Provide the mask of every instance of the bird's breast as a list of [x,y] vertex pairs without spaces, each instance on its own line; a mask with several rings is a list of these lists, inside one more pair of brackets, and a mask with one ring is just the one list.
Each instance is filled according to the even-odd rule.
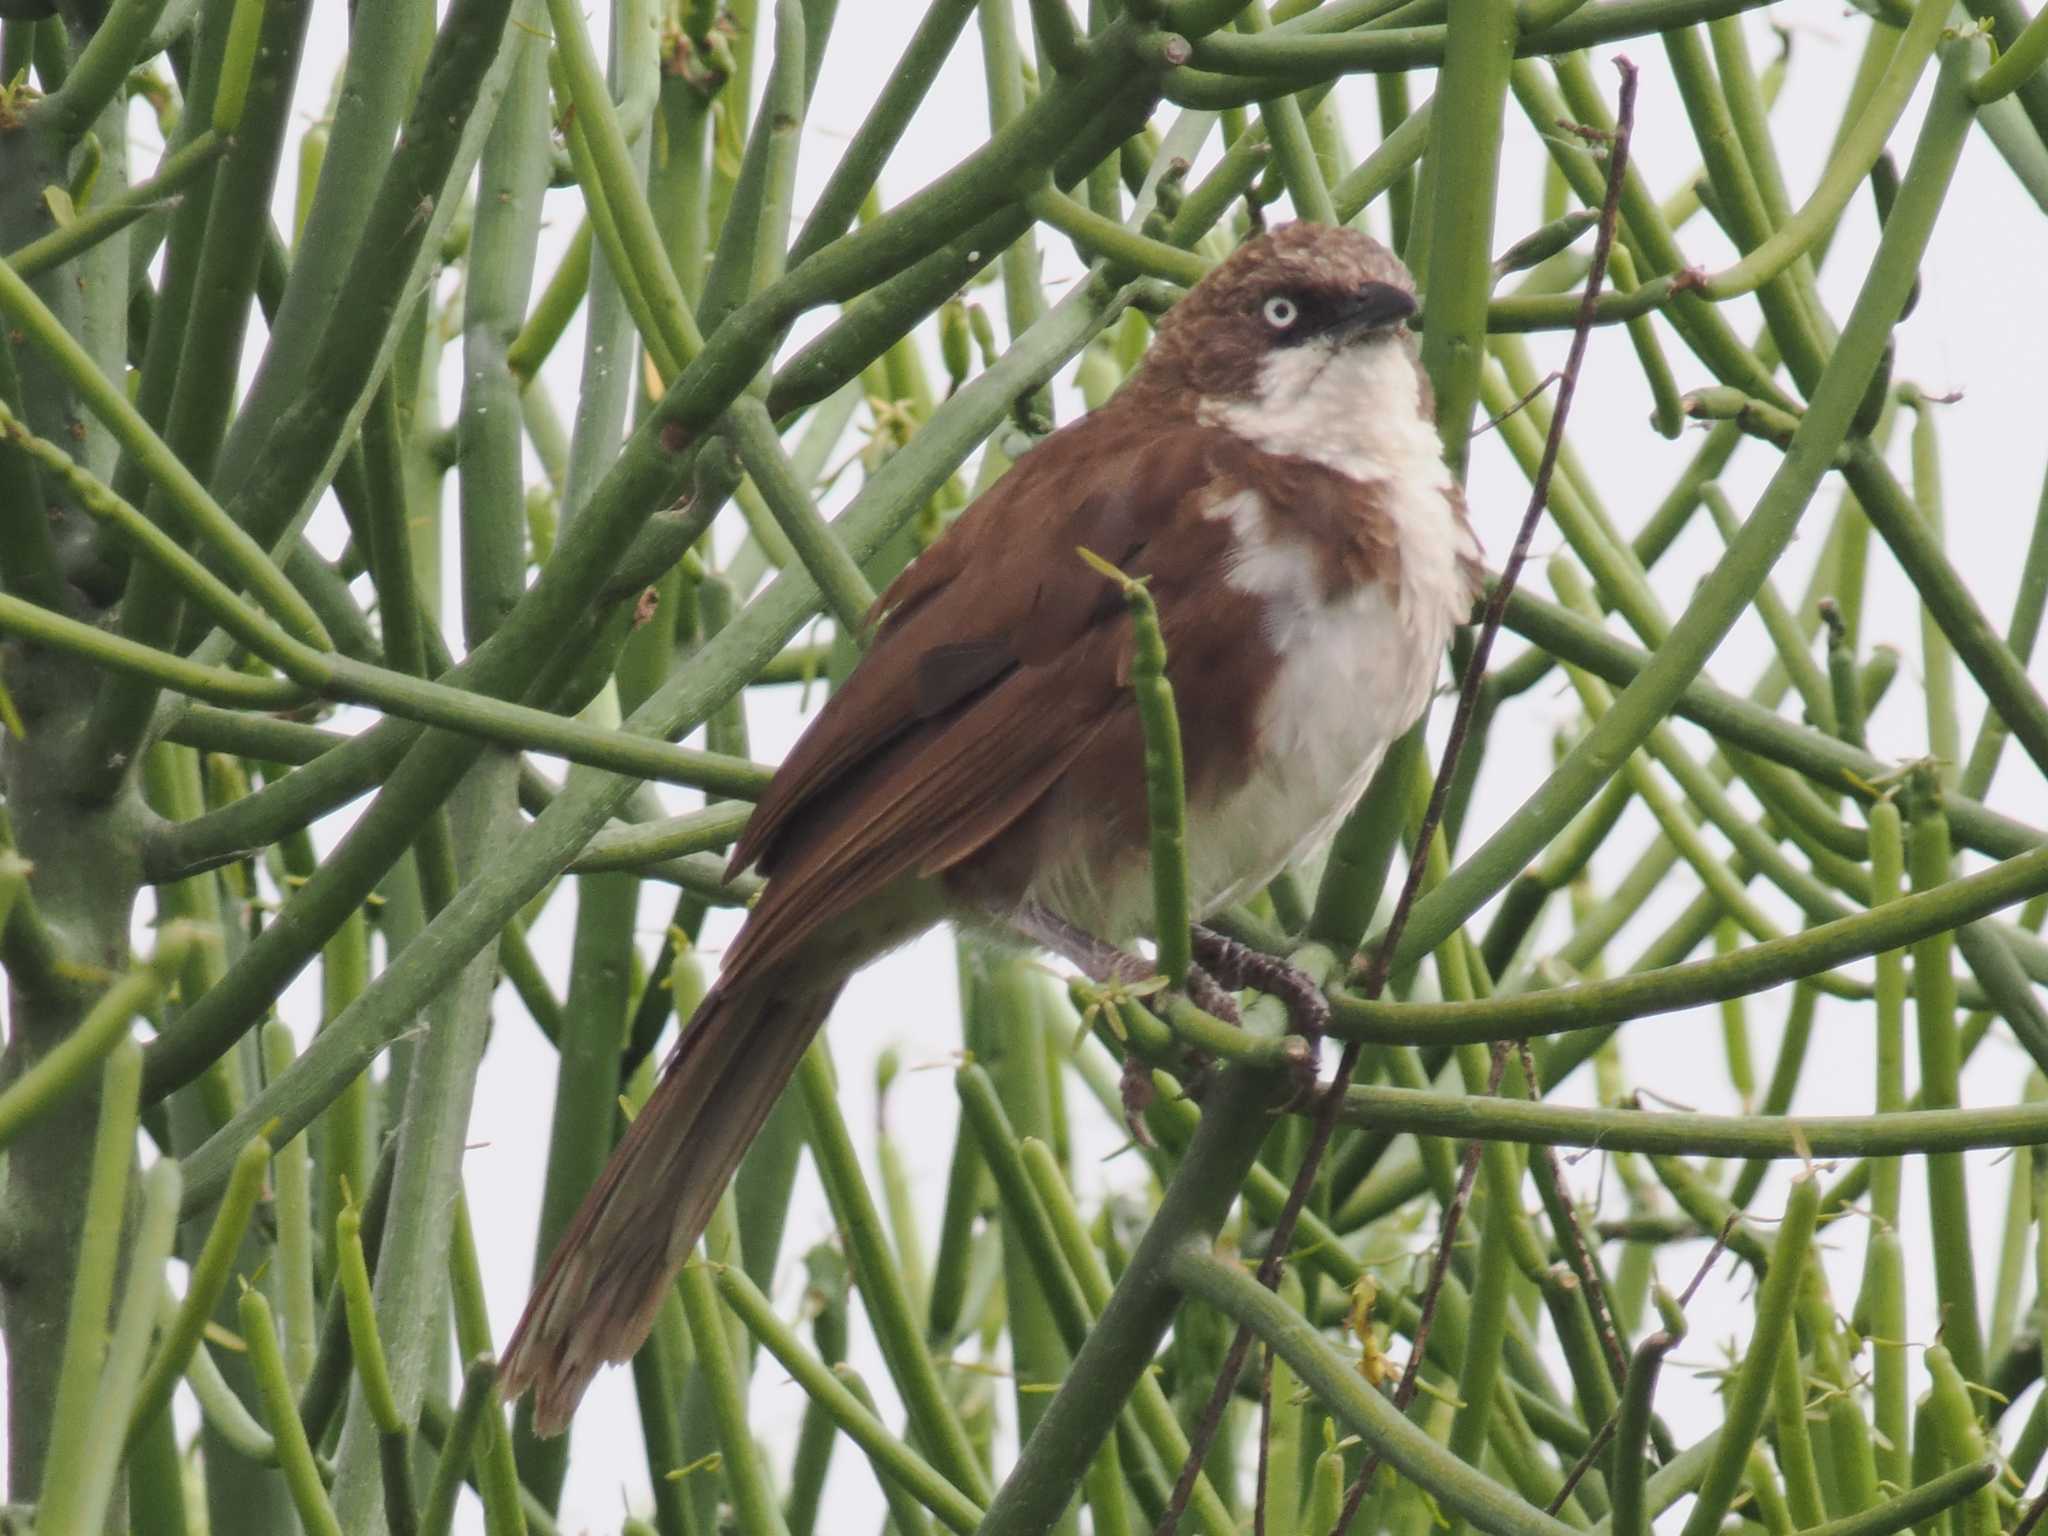
[[1358,799],[1388,747],[1423,711],[1436,678],[1449,626],[1416,626],[1391,587],[1371,581],[1325,597],[1297,593],[1262,597],[1266,629],[1276,660],[1255,707],[1252,757],[1239,781],[1192,798],[1189,807],[1190,886],[1201,909],[1213,912],[1251,895],[1325,839]]

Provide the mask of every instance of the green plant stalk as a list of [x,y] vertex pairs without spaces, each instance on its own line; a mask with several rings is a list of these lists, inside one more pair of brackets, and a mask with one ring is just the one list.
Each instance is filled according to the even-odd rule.
[[[815,1398],[803,1408],[803,1420],[788,1467],[788,1491],[782,1495],[782,1521],[794,1536],[812,1536],[817,1528],[817,1513],[825,1498],[825,1477],[831,1473],[831,1456],[840,1444],[840,1426]],[[811,1338],[818,1362],[827,1368],[845,1365],[848,1334],[846,1307],[846,1268],[834,1249],[814,1247],[805,1256],[805,1269],[810,1278],[804,1298],[811,1313]],[[727,1306],[739,1314],[739,1308],[727,1299]],[[650,1419],[644,1408],[640,1419]]]
[[262,1395],[280,1466],[289,1485],[301,1521],[311,1536],[340,1536],[343,1528],[329,1499],[298,1414],[275,1335],[271,1311],[260,1289],[245,1289],[240,1300],[241,1330]]
[[[403,318],[411,312],[493,120],[514,54],[497,49],[513,0],[462,0],[448,11],[415,76],[421,38],[405,22],[372,53],[370,36],[353,36],[342,112],[337,114],[293,272],[271,332],[271,342],[223,448],[214,482],[232,517],[265,544],[298,527],[345,452],[376,381],[393,362]],[[404,123],[398,121],[399,98],[417,79]]]
[[1616,1434],[1609,1486],[1612,1499],[1611,1530],[1614,1536],[1649,1536],[1650,1516],[1646,1501],[1647,1453],[1657,1379],[1664,1359],[1683,1337],[1664,1329],[1649,1334],[1636,1346],[1624,1386]]
[[[1831,792],[1872,799],[1871,785],[1884,779],[1893,766],[1861,749],[1786,720],[1753,700],[1741,699],[1697,678],[1679,693],[1672,711],[1728,743],[1800,773]],[[1642,674],[1652,659],[1596,625],[1519,589],[1510,600],[1506,626],[1533,642],[1617,685],[1626,686]],[[2003,857],[2039,845],[2042,834],[1959,794],[1943,793],[1941,805],[1962,845]]]
[[[1819,730],[1838,735],[1834,696],[1824,673],[1809,651],[1810,639],[1772,583],[1768,581],[1758,591],[1757,609],[1766,626],[1780,663],[1799,697],[1809,723]],[[1739,530],[1739,522],[1723,488],[1715,481],[1701,486],[1700,496],[1725,544]]]
[[[1968,1386],[1950,1350],[1943,1344],[1933,1344],[1926,1351],[1926,1364],[1933,1383],[1929,1415],[1946,1460],[1956,1469],[1973,1469],[1984,1464],[1987,1448]],[[1995,1536],[2002,1527],[1995,1481],[1986,1481],[1965,1495],[1953,1528],[1963,1536]]]
[[102,1366],[124,1231],[124,1207],[134,1150],[139,1094],[139,1047],[125,1039],[107,1057],[101,1076],[99,1108],[78,1251],[73,1264],[68,1323],[64,1331],[62,1362],[49,1408],[48,1454],[42,1471],[46,1502],[63,1506],[64,1490],[83,1482],[93,1457],[95,1401],[101,1388]]
[[62,85],[35,103],[26,115],[28,125],[61,140],[77,140],[83,136],[122,89],[131,68],[142,60],[142,50],[164,8],[166,0],[122,0],[111,6],[72,61]]
[[1355,951],[1369,926],[1383,890],[1403,824],[1402,803],[1423,751],[1423,733],[1420,723],[1391,744],[1358,804],[1339,826],[1331,841],[1305,937],[1343,955]]
[[1192,962],[1186,828],[1186,793],[1179,721],[1167,668],[1167,656],[1156,606],[1143,582],[1125,577],[1087,550],[1081,557],[1101,573],[1119,584],[1131,617],[1135,643],[1130,679],[1142,726],[1157,962],[1170,987],[1183,988]]
[[[1959,1154],[1931,1156],[1927,1168],[1932,1222],[1941,1239],[1933,1245],[1936,1288],[1943,1318],[1943,1338],[1958,1368],[1974,1383],[1987,1380],[1973,1253],[1965,1240],[1969,1209],[1966,1170]],[[1952,939],[1948,931],[1938,931],[1915,942],[1912,953],[1922,1100],[1935,1113],[1959,1104],[1960,1059],[1957,1039],[1955,987],[1949,968]],[[1907,866],[1914,886],[1920,890],[1943,881],[1953,864],[1946,820],[1925,801],[1925,789],[1914,788],[1908,827]]]
[[[1470,1312],[1467,1321],[1463,1368],[1458,1379],[1458,1411],[1452,1422],[1446,1448],[1455,1460],[1470,1466],[1479,1465],[1491,1426],[1508,1318],[1511,1283],[1515,1276],[1511,1245],[1511,1230],[1521,1215],[1518,1170],[1512,1149],[1497,1143],[1485,1147],[1483,1172],[1486,1197],[1481,1216]],[[1463,1529],[1463,1522],[1453,1521],[1454,1536]]]
[[[529,1523],[545,1533],[550,1527],[546,1511],[518,1480],[512,1438],[493,1390],[484,1423],[475,1479],[484,1508],[486,1536],[525,1536]],[[450,1249],[449,1282],[454,1303],[457,1349],[472,1362],[464,1379],[486,1370],[494,1387],[496,1367],[490,1356],[491,1333],[483,1295],[483,1282],[465,1197],[457,1197]],[[659,1326],[681,1333],[680,1317]]]
[[[1100,1253],[1086,1231],[1058,1162],[1044,1142],[1025,1137],[1020,1148],[1025,1170],[1072,1274],[1080,1286],[1090,1319],[1097,1318],[1108,1305],[1113,1290]],[[1131,1397],[1131,1411],[1140,1430],[1164,1466],[1184,1465],[1189,1453],[1188,1440],[1160,1384],[1152,1374],[1141,1377]],[[1208,1536],[1232,1536],[1237,1524],[1206,1473],[1199,1473],[1189,1506]]]
[[[1770,942],[1783,937],[1782,931],[1749,896],[1723,859],[1712,850],[1682,805],[1663,788],[1642,752],[1632,754],[1622,769],[1637,798],[1648,808],[1672,846],[1699,877],[1709,893],[1740,926],[1760,941]],[[1647,748],[1676,775],[1695,805],[1726,812],[1715,821],[1725,829],[1740,826],[1753,833],[1754,828],[1742,822],[1712,779],[1684,754],[1665,727],[1651,731]],[[1612,702],[1605,686],[1577,668],[1568,671],[1590,718],[1598,721]],[[1736,839],[1745,854],[1752,852],[1744,843],[1768,845],[1768,838]],[[1772,846],[1766,856],[1776,865],[1791,869]],[[1815,985],[1840,984],[1840,978],[1822,977]],[[1840,913],[1840,903],[1828,902],[1831,916]]]
[[[203,1426],[222,1446],[255,1465],[274,1470],[280,1466],[278,1449],[274,1437],[264,1429],[223,1376],[210,1351],[202,1344],[192,1355],[186,1381],[199,1408]],[[323,1465],[323,1475],[332,1471]]]
[[188,1273],[186,1290],[136,1391],[133,1412],[128,1422],[126,1445],[131,1456],[154,1420],[163,1415],[225,1287],[232,1263],[264,1186],[270,1159],[270,1144],[260,1137],[252,1139],[237,1161],[206,1238]]
[[1467,1099],[1406,1088],[1361,1085],[1347,1091],[1344,1121],[1390,1131],[1555,1145],[1600,1146],[1615,1151],[1712,1157],[1741,1157],[1798,1160],[1807,1157],[1943,1155],[1987,1147],[2037,1144],[2048,1131],[2048,1112],[2029,1104],[1965,1110],[1918,1109],[1872,1116],[1727,1116],[1580,1108],[1543,1103]]
[[[1297,217],[1324,224],[1337,223],[1337,212],[1311,140],[1303,102],[1290,94],[1263,96],[1258,103],[1260,119],[1265,128],[1275,164],[1292,200]],[[1265,30],[1268,22],[1262,4],[1242,11],[1238,23],[1248,35]]]
[[97,203],[64,225],[7,253],[7,261],[22,278],[34,278],[59,266],[166,205],[223,155],[232,141],[209,128],[167,153],[151,178],[124,189],[117,196]]
[[[379,1254],[375,1288],[377,1321],[400,1417],[414,1421],[431,1371],[439,1368],[443,1354],[443,1303],[454,1202],[436,1193],[459,1187],[459,1170],[476,1069],[490,1020],[490,999],[496,983],[495,951],[488,941],[444,979],[430,1006],[430,1026],[410,1058],[401,1110],[394,1116],[397,1146],[391,1205],[408,1216],[389,1229]],[[474,879],[497,855],[498,829],[512,813],[514,769],[510,761],[493,761],[477,767],[450,809],[448,836],[421,847],[422,884],[430,891]],[[384,1511],[380,1432],[366,1411],[348,1413],[336,1457],[335,1510],[349,1531],[375,1531]]]
[[1824,1276],[1817,1265],[1807,1272],[1802,1303],[1807,1332],[1815,1340],[1814,1357],[1824,1404],[1820,1418],[1825,1425],[1821,1443],[1829,1458],[1822,1468],[1830,1509],[1838,1518],[1871,1507],[1878,1499],[1876,1456],[1867,1413],[1853,1389],[1859,1384],[1848,1358],[1849,1335],[1839,1322]]
[[[628,1029],[633,936],[641,882],[629,875],[599,875],[579,879],[569,979],[535,1250],[536,1284],[585,1196],[595,1186],[614,1143],[620,1060]],[[516,1408],[514,1437],[521,1482],[552,1508],[558,1503],[568,1461],[567,1436],[542,1441],[532,1433],[530,1398]]]
[[[101,1364],[97,1347],[92,1352],[98,1387],[87,1408],[86,1440],[70,1471],[60,1475],[55,1467],[44,1481],[45,1495],[37,1510],[36,1529],[47,1536],[88,1536],[102,1530],[116,1486],[124,1445],[120,1435],[91,1433],[92,1427],[126,1422],[132,1411],[151,1334],[164,1293],[163,1271],[173,1248],[179,1200],[180,1170],[175,1162],[164,1158],[142,1175],[140,1209],[129,1251],[128,1278]],[[132,1130],[121,1148],[124,1160],[132,1154]],[[95,1317],[94,1332],[104,1325]]]
[[744,1397],[722,1321],[708,1263],[688,1263],[677,1281],[694,1346],[698,1371],[707,1382],[723,1455],[721,1474],[739,1529],[746,1536],[774,1536],[784,1530],[780,1508],[747,1421]]
[[2021,33],[1984,72],[1971,88],[1972,98],[1980,107],[1995,102],[2018,88],[2038,73],[2044,61],[2048,61],[2048,28],[2037,14]]
[[[320,1180],[316,1213],[322,1231],[331,1226],[342,1208],[356,1197],[356,1191],[369,1191],[376,1172],[374,1146],[376,1105],[372,1085],[366,1074],[353,1081],[316,1125],[317,1164]],[[324,949],[321,963],[322,1025],[333,1018],[368,985],[370,963],[368,921],[360,911],[345,921]]]
[[1809,1433],[1806,1376],[1795,1337],[1791,1347],[1779,1349],[1772,1385],[1771,1421],[1776,1464],[1783,1476],[1791,1529],[1808,1529],[1825,1521],[1826,1515],[1812,1437]]
[[1493,280],[1490,259],[1509,72],[1518,38],[1518,24],[1511,0],[1451,0],[1446,22],[1444,55],[1431,122],[1428,164],[1435,202],[1430,212],[1429,260],[1424,286],[1427,297],[1422,360],[1436,391],[1438,427],[1452,471],[1462,480],[1485,350],[1486,308]]
[[1903,1488],[1911,1482],[1912,1426],[1909,1345],[1906,1335],[1906,1270],[1901,1243],[1895,1228],[1884,1226],[1871,1234],[1867,1277],[1858,1312],[1866,1314],[1872,1346],[1872,1398],[1877,1470],[1881,1482]]
[[418,1536],[446,1536],[452,1527],[456,1503],[471,1462],[476,1440],[493,1408],[496,1370],[490,1359],[473,1361],[465,1372],[462,1389],[442,1443],[440,1455],[419,1513]]
[[[1990,1319],[1987,1329],[1987,1352],[1993,1359],[2007,1354],[2013,1347],[2022,1312],[2022,1288],[2026,1285],[2027,1263],[2032,1246],[2032,1217],[2036,1204],[2033,1190],[2034,1158],[2013,1158]],[[2030,1100],[2043,1096],[2042,1078],[2038,1072],[2030,1075],[2022,1095]]]
[[[904,1486],[877,1466],[876,1473],[889,1513],[890,1527],[903,1536],[926,1536],[932,1528],[925,1506]],[[877,1412],[873,1393],[862,1376],[850,1366],[841,1364],[834,1372],[858,1404],[872,1416]]]
[[[306,1132],[276,1148],[273,1166],[277,1284],[283,1320],[285,1362],[295,1399],[304,1387],[314,1364],[318,1326],[314,1295],[314,1255],[312,1183]],[[287,1069],[294,1055],[291,1033],[280,1021],[272,1020],[262,1028],[261,1041],[266,1077],[275,1077]]]
[[[2007,646],[2023,664],[2031,661],[2044,612],[2048,607],[2048,477],[2044,477],[2042,496],[2037,505],[2034,529],[2022,568],[2011,619],[2006,634]],[[1981,800],[1991,784],[2009,731],[1996,710],[1986,711],[1973,747],[1958,779],[1959,792]]]
[[[1046,1401],[1044,1389],[1062,1379],[1089,1326],[1087,1312],[1023,1172],[1014,1127],[1051,1135],[1051,1105],[1038,1011],[1039,977],[1023,957],[1003,957],[975,973],[967,1018],[967,1048],[981,1065],[964,1067],[955,1080],[966,1124],[980,1143],[983,1162],[992,1176],[1005,1215],[1000,1229],[1005,1325],[1009,1338],[1018,1434],[1027,1438]],[[1071,1513],[1063,1525],[1073,1531]]]
[[1717,1530],[1727,1511],[1769,1402],[1780,1349],[1797,1349],[1792,1323],[1800,1272],[1814,1232],[1819,1196],[1818,1180],[1810,1174],[1795,1180],[1758,1297],[1751,1340],[1730,1388],[1718,1447],[1699,1484],[1697,1499],[1683,1527],[1683,1536],[1703,1536]]
[[2025,665],[2002,639],[1965,588],[1943,552],[1936,533],[1875,452],[1864,443],[1852,446],[1844,474],[1874,526],[1920,593],[1927,609],[2009,730],[2037,765],[2048,761],[2048,706],[2026,676]]
[[546,114],[547,92],[543,44],[533,30],[540,7],[532,0],[517,7],[504,47],[515,54],[497,122],[479,160],[479,198],[465,272],[462,325],[463,389],[456,427],[464,637],[472,650],[486,642],[512,611],[524,586],[526,561],[519,397],[569,318],[557,288],[579,302],[588,278],[590,241],[588,220],[579,228],[532,320],[521,321],[535,266],[545,188],[551,168]]
[[[157,317],[152,323],[134,403],[146,420],[158,425],[164,447],[201,483],[210,478],[233,398],[265,242],[248,238],[248,229],[263,226],[282,152],[310,7],[294,0],[235,6],[221,46],[218,77],[211,66],[214,38],[209,26],[186,117],[192,120],[223,103],[214,88],[244,97],[235,107],[237,153],[193,190],[191,207],[175,215]],[[159,697],[148,681],[110,677],[100,684],[86,732],[76,748],[78,781],[89,795],[111,795],[123,780],[119,762],[138,754]],[[117,617],[121,634],[146,645],[169,645],[177,630],[182,606],[159,561],[131,562]],[[142,502],[151,520],[212,539],[159,483],[150,462],[129,449],[114,467],[113,484],[130,502]],[[253,540],[240,557],[222,563],[230,575],[249,563]]]
[[568,871],[577,874],[640,870],[689,854],[726,848],[737,839],[753,809],[750,804],[741,801],[715,805],[658,821],[613,825],[593,837]]
[[1271,1075],[1230,1067],[1211,1088],[1194,1137],[1150,1227],[1135,1249],[1108,1303],[984,1517],[981,1536],[1036,1536],[1059,1519],[1073,1486],[1069,1469],[1084,1467],[1112,1429],[1124,1403],[1151,1366],[1158,1343],[1170,1323],[1179,1300],[1169,1271],[1176,1251],[1185,1241],[1211,1241],[1253,1164],[1265,1131],[1265,1108],[1274,1089]]
[[[1268,1353],[1264,1363],[1263,1393],[1266,1419],[1262,1429],[1259,1500],[1269,1527],[1284,1531],[1300,1528],[1299,1500],[1303,1484],[1304,1440],[1308,1419],[1305,1388],[1286,1362]],[[1291,1270],[1283,1275],[1277,1290],[1284,1304],[1297,1311],[1305,1309],[1305,1297],[1300,1277]]]
[[1875,263],[1786,456],[1726,557],[1698,588],[1667,643],[1617,699],[1609,715],[1575,746],[1559,769],[1489,841],[1416,905],[1396,959],[1397,967],[1433,949],[1528,862],[1604,782],[1619,761],[1668,711],[1751,598],[1797,526],[1798,519],[1855,414],[1890,329],[1898,317],[1968,126],[1964,75],[1966,50],[1959,50],[1946,70]]
[[796,267],[847,230],[920,104],[925,98],[979,0],[938,0],[924,11],[898,63],[877,94],[866,117],[842,152],[790,249],[789,264]]
[[860,1171],[839,1109],[829,1061],[820,1042],[807,1053],[796,1077],[809,1118],[813,1155],[853,1259],[862,1299],[920,1443],[927,1446],[939,1470],[975,1502],[985,1504],[989,1493],[986,1475],[971,1449],[952,1403],[945,1394],[904,1289],[879,1216]]
[[10,264],[0,260],[0,304],[17,328],[60,368],[82,400],[164,492],[179,515],[217,549],[233,571],[287,632],[319,651],[332,650],[333,642],[302,596],[245,530],[236,526],[179,457],[157,435],[117,388],[103,377],[88,353],[73,339]]
[[[1765,1116],[1782,1116],[1788,1110],[1805,1066],[1819,1001],[1816,987],[1804,982],[1795,986],[1769,1082],[1758,1110]],[[1728,1199],[1736,1208],[1746,1208],[1759,1189],[1768,1170],[1764,1163],[1753,1160],[1739,1170],[1728,1191]]]
[[844,636],[858,644],[864,639],[875,595],[862,572],[828,526],[808,492],[793,471],[764,405],[754,398],[737,401],[730,414],[735,447],[761,495],[808,572],[817,583]]
[[1941,934],[2048,889],[2048,850],[2038,850],[1972,875],[1916,891],[1913,895],[1779,939],[1751,945],[1714,958],[1582,983],[1570,988],[1497,997],[1475,1002],[1411,1003],[1367,1000],[1339,987],[1331,993],[1333,1033],[1344,1038],[1384,1044],[1445,1044],[1521,1038],[1611,1025],[1647,1015],[1748,995],[1767,986],[1812,976],[1828,968]]
[[337,1220],[336,1238],[338,1253],[336,1284],[340,1287],[354,1366],[370,1413],[380,1432],[386,1436],[404,1434],[410,1427],[399,1409],[392,1389],[383,1344],[377,1328],[371,1284],[360,1235],[361,1213],[352,1205],[343,1210]]
[[63,1107],[85,1086],[94,1067],[110,1057],[126,1039],[133,1019],[160,998],[168,978],[176,972],[194,937],[189,930],[175,936],[169,932],[162,936],[157,960],[116,980],[61,1043],[44,1054],[0,1094],[0,1150],[6,1147],[25,1131]]
[[1291,1310],[1247,1272],[1203,1247],[1187,1242],[1173,1252],[1169,1271],[1176,1285],[1248,1325],[1294,1368],[1324,1407],[1341,1420],[1400,1473],[1426,1491],[1437,1504],[1491,1536],[1559,1536],[1572,1528],[1532,1507],[1409,1422],[1349,1362],[1332,1349],[1315,1326]]
[[950,1529],[967,1536],[977,1528],[983,1508],[910,1447],[894,1436],[872,1411],[862,1405],[835,1370],[818,1359],[776,1314],[771,1303],[737,1265],[712,1265],[708,1267],[719,1294],[754,1338],[788,1370],[812,1399],[826,1410],[833,1422],[871,1458],[879,1472],[900,1484]]
[[[591,220],[587,216],[569,240],[552,275],[505,349],[505,365],[523,388],[531,385],[584,300],[589,280],[593,234]],[[508,88],[508,99],[518,94],[517,84]]]

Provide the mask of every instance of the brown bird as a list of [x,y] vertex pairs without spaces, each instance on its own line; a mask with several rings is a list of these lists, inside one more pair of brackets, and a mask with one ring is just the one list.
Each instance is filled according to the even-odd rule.
[[[1452,628],[1468,619],[1480,585],[1479,550],[1433,424],[1433,400],[1406,321],[1417,309],[1411,277],[1389,250],[1356,231],[1295,223],[1249,240],[1172,309],[1140,366],[1108,403],[1032,448],[881,596],[872,646],[783,762],[731,855],[733,872],[755,865],[769,881],[662,1074],[554,1253],[503,1357],[507,1397],[535,1388],[535,1430],[559,1433],[600,1364],[634,1354],[736,1166],[852,972],[946,917],[1060,952],[1097,979],[1146,975],[1151,968],[1119,946],[1148,928],[1152,904],[1140,725],[1129,684],[1134,642],[1119,592],[1077,556],[1083,546],[1148,582],[1160,614],[1184,741],[1191,892],[1198,917],[1248,896],[1325,838],[1358,798],[1385,750],[1426,708]],[[1200,1000],[1227,997],[1215,980],[1196,977]]]

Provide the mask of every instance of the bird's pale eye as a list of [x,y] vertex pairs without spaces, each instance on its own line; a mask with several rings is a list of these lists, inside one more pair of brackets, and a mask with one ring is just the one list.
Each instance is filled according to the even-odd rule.
[[1266,322],[1274,331],[1285,331],[1291,329],[1299,318],[1299,307],[1293,300],[1283,295],[1275,295],[1265,300],[1261,311]]

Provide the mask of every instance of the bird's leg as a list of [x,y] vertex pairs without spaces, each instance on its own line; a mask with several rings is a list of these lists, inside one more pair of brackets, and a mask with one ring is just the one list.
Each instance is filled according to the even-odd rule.
[[[1157,974],[1156,965],[1142,957],[1104,941],[1037,904],[1029,904],[1009,916],[1010,924],[1026,937],[1072,962],[1096,983],[1134,984]],[[1242,1022],[1237,1000],[1201,963],[1189,967],[1185,990],[1190,1002],[1233,1026]]]
[[1221,983],[1232,988],[1249,988],[1279,999],[1286,1007],[1297,1032],[1317,1046],[1328,1032],[1331,1015],[1329,1004],[1321,989],[1307,973],[1279,958],[1261,952],[1214,930],[1196,924],[1192,930],[1193,951],[1202,968]]

